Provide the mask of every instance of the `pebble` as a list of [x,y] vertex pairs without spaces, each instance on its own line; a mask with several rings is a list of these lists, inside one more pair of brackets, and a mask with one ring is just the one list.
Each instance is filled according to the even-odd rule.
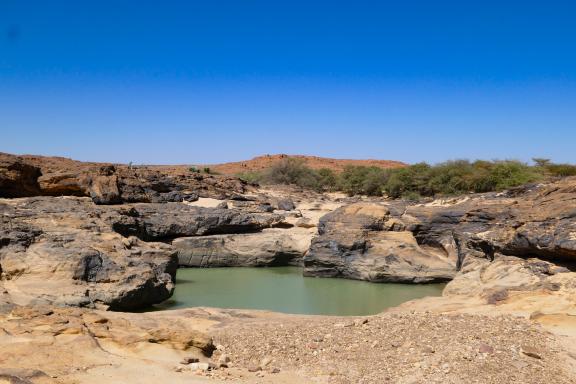
[[194,363],[198,363],[200,359],[192,357],[186,357],[188,358],[184,358],[180,363],[181,364],[186,365]]
[[542,357],[539,351],[535,348],[531,346],[525,345],[524,344],[521,348],[521,353],[527,356],[537,359],[542,359]]
[[210,364],[206,363],[191,363],[189,366],[190,370],[194,371],[198,370],[203,371],[208,371],[210,368]]
[[479,352],[482,353],[489,354],[493,354],[494,352],[494,348],[486,344],[481,344],[478,349]]

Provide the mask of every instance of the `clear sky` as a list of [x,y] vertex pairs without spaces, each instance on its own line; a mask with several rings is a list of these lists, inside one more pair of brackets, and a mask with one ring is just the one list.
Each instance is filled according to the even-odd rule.
[[532,157],[548,157],[557,161],[576,162],[576,1],[476,1],[448,0],[346,1],[196,0],[128,1],[0,0],[0,151],[68,156],[76,159],[142,163],[197,163],[239,160],[267,153],[310,154],[342,158],[374,158],[436,162],[453,158],[514,158],[528,161]]

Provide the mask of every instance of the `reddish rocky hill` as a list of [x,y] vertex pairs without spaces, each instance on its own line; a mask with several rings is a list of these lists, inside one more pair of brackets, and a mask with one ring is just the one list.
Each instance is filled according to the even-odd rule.
[[295,155],[275,154],[277,155],[267,155],[256,157],[250,160],[211,165],[210,168],[216,172],[227,175],[233,175],[241,173],[258,171],[269,168],[279,161],[289,158],[301,159],[307,166],[313,169],[327,168],[339,173],[347,166],[371,166],[383,168],[394,168],[405,167],[407,164],[398,161],[386,160],[378,160],[368,159],[364,160],[350,159],[336,159],[313,156]]

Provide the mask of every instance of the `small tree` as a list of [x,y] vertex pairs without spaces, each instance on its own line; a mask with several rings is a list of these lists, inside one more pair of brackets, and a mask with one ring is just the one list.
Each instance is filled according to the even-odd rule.
[[551,161],[550,159],[542,158],[534,158],[532,159],[536,166],[544,168],[548,167],[551,163]]

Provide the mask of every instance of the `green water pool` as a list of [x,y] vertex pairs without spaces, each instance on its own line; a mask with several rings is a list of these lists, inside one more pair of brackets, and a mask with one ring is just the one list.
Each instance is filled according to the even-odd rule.
[[271,310],[284,313],[334,315],[372,315],[407,301],[428,296],[440,296],[445,284],[414,285],[410,284],[380,284],[336,278],[323,278],[303,277],[301,269],[296,267],[276,267],[274,268],[217,268],[209,269],[201,268],[179,269],[177,275],[177,283],[175,292],[172,298],[162,304],[156,305],[154,309],[172,309],[202,306],[222,308],[251,309]]

